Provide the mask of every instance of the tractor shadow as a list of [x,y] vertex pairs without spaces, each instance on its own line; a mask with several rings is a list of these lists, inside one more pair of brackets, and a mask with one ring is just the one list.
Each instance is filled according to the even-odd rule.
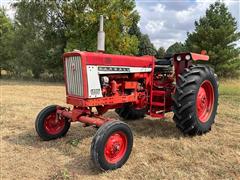
[[178,139],[185,136],[176,128],[176,126],[172,119],[172,115],[171,114],[167,114],[167,117],[164,119],[151,118],[150,116],[146,116],[144,119],[132,120],[125,121],[118,116],[117,114],[112,111],[109,112],[105,114],[107,115],[104,116],[115,119],[119,119],[127,123],[130,127],[134,134],[134,135],[141,136],[149,137],[153,138],[156,137],[170,139],[174,138]]
[[71,150],[78,147],[78,146],[82,145],[82,142],[89,138],[90,139],[93,137],[96,131],[95,129],[89,127],[87,128],[83,128],[80,123],[75,123],[70,127],[69,131],[65,137],[54,140],[46,141],[41,140],[38,136],[34,128],[26,130],[19,134],[14,134],[10,136],[4,136],[2,137],[3,141],[7,141],[9,143],[14,145],[27,147],[27,146],[35,148],[44,149],[49,149],[53,148],[56,149],[62,153],[63,154],[72,157],[72,153],[74,157],[74,153]]
[[[89,127],[83,128],[80,123],[75,123],[71,125],[71,126],[69,131],[65,137],[59,139],[48,141],[42,141],[38,136],[34,128],[29,129],[25,130],[25,128],[17,127],[22,129],[22,133],[18,134],[14,134],[10,136],[3,136],[2,139],[12,144],[20,145],[25,146],[30,146],[36,148],[50,148],[63,149],[59,146],[71,146],[75,147],[79,144],[86,139],[89,139],[90,141],[95,134],[97,129]],[[183,137],[182,133],[176,128],[175,124],[170,117],[162,120],[156,119],[151,118],[147,116],[144,119],[125,121],[130,127],[132,130],[134,135],[138,136],[153,137],[151,138],[157,137],[170,139],[169,138],[177,138]],[[108,112],[104,116],[114,119],[118,119],[122,120],[117,114],[112,111]]]
[[[99,174],[102,174],[102,171],[98,170],[95,166],[91,160],[90,153],[90,148],[92,139],[96,132],[96,129],[89,127],[83,128],[80,123],[74,123],[65,137],[63,138],[50,141],[42,141],[38,136],[34,128],[29,129],[21,128],[22,132],[19,134],[14,134],[7,136],[3,136],[3,141],[6,141],[11,144],[19,146],[23,146],[27,149],[32,149],[28,147],[30,147],[44,150],[45,149],[54,149],[66,156],[72,159],[66,163],[62,169],[66,169],[71,177],[76,177],[79,175],[87,175],[92,177],[97,178]],[[144,136],[144,137],[157,138],[155,137],[170,139],[174,138],[177,139],[183,137],[182,133],[177,129],[174,122],[169,118],[161,120],[157,119],[153,119],[149,117],[146,117],[143,119],[132,121],[127,121],[135,137]],[[51,180],[53,178],[57,179],[62,177],[66,173],[61,170],[57,170],[55,174],[50,176]],[[110,110],[105,116],[115,119],[120,119],[118,115]]]
[[[70,127],[69,131],[65,137],[59,139],[48,141],[44,141],[39,138],[34,128],[27,130],[23,128],[23,132],[18,134],[14,134],[2,137],[2,140],[14,145],[17,150],[20,146],[24,147],[28,151],[34,151],[33,153],[38,151],[47,149],[51,154],[51,149],[57,150],[59,152],[63,155],[72,159],[64,164],[61,168],[56,170],[53,174],[49,176],[49,179],[65,179],[65,176],[70,176],[71,178],[80,175],[85,175],[94,176],[99,174],[103,171],[98,170],[95,166],[91,160],[90,153],[91,140],[95,133],[96,129],[89,127],[83,128],[80,123],[75,123]],[[39,150],[33,150],[37,148]]]
[[160,119],[154,119],[146,117],[146,118],[134,121],[128,122],[127,122],[134,134],[134,135],[147,137],[154,138],[158,137],[160,138],[173,139],[171,138],[179,139],[184,136],[176,127],[175,123],[171,120],[173,119],[166,118],[168,119],[164,119],[158,120]]

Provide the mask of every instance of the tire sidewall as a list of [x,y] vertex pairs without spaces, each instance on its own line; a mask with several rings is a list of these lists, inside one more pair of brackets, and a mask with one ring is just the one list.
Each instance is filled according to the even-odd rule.
[[38,134],[43,140],[50,140],[62,137],[63,136],[66,134],[70,126],[70,121],[69,123],[67,119],[64,120],[64,127],[61,132],[60,132],[57,134],[49,134],[46,130],[44,124],[46,119],[51,113],[56,112],[57,108],[56,104],[51,106],[49,106],[43,109],[38,115],[35,122],[35,127]]
[[[125,164],[125,163],[128,159],[131,153],[133,144],[133,136],[131,131],[129,127],[124,123],[119,123],[121,124],[115,124],[109,128],[103,134],[97,142],[95,150],[96,149],[98,152],[98,161],[101,168],[105,170],[111,170],[119,168],[123,165]],[[114,133],[118,131],[119,131],[123,132],[126,136],[127,140],[127,148],[125,153],[121,160],[113,164],[109,163],[106,159],[104,153],[104,151],[108,138]]]
[[[195,95],[194,114],[195,117],[193,118],[197,120],[196,123],[198,123],[198,126],[202,128],[203,131],[205,131],[209,129],[209,128],[214,122],[215,117],[217,109],[218,101],[218,87],[217,82],[214,76],[210,70],[211,74],[210,75],[208,74],[201,74],[201,77],[199,82],[198,83],[197,89]],[[210,116],[206,122],[201,122],[197,114],[197,104],[196,106],[197,100],[197,96],[200,88],[203,82],[205,81],[208,80],[211,84],[213,88],[214,98],[213,107],[212,112]]]

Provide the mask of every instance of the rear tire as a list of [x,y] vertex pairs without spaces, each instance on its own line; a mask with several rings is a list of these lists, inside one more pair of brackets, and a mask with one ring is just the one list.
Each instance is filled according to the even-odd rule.
[[212,69],[206,66],[200,65],[196,65],[185,69],[183,73],[179,75],[179,80],[176,86],[176,91],[173,97],[174,107],[173,105],[174,115],[173,120],[175,121],[176,125],[184,134],[193,135],[200,135],[207,132],[211,130],[211,127],[214,122],[215,116],[217,111],[218,101],[218,85],[217,78]]
[[131,130],[128,125],[120,121],[109,121],[102,125],[98,130],[92,141],[91,148],[91,156],[93,161],[96,166],[102,170],[113,170],[121,167],[125,164],[129,157],[131,153],[133,144],[133,136]]
[[56,114],[57,106],[55,105],[51,105],[41,110],[36,119],[35,123],[35,127],[36,131],[40,137],[42,139],[46,141],[63,137],[64,136],[65,136],[68,131],[70,127],[70,123],[68,119],[67,118],[59,120],[56,123]]
[[134,120],[144,118],[146,111],[146,109],[145,108],[139,109],[134,108],[132,105],[126,104],[127,105],[122,105],[124,106],[115,110],[115,111],[119,116],[125,120]]

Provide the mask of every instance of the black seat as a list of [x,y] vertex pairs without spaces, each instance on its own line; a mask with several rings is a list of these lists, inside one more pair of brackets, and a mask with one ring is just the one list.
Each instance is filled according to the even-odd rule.
[[168,59],[164,59],[166,58],[162,59],[158,59],[155,61],[155,65],[164,65],[167,66],[165,65],[169,66],[170,65],[171,67],[172,63],[172,58]]
[[168,74],[172,72],[173,61],[173,57],[172,55],[168,55],[168,56],[163,57],[165,58],[157,59],[155,62],[155,67],[154,71],[155,73]]
[[165,65],[170,66],[168,65],[172,66],[173,64],[173,55],[171,54],[166,54],[163,58],[157,59],[155,63],[157,65],[159,65],[162,66],[160,65],[167,66]]

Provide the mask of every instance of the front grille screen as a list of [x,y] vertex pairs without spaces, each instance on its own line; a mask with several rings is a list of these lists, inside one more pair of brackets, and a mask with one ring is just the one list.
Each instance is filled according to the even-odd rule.
[[69,57],[65,58],[65,63],[66,79],[68,94],[71,95],[79,96],[83,96],[83,87],[82,70],[81,57],[79,56],[72,56],[74,57]]

